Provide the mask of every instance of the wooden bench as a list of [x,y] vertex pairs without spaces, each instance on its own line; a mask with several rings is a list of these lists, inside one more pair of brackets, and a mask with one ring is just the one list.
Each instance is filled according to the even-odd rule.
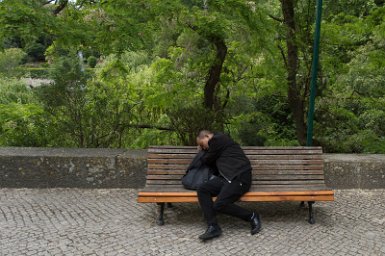
[[[243,147],[244,152],[250,160],[253,169],[252,174],[252,185],[249,191],[240,198],[240,201],[249,202],[294,201],[299,201],[303,207],[305,202],[308,202],[309,210],[309,223],[314,225],[315,221],[312,206],[315,201],[334,201],[334,191],[326,187],[324,179],[322,149],[321,147]],[[185,173],[187,167],[196,153],[196,147],[157,146],[148,148],[148,167],[145,188],[138,192],[137,201],[141,203],[156,203],[160,206],[157,221],[159,225],[164,225],[163,215],[165,203],[185,202],[192,203],[198,202],[196,191],[186,190],[181,184],[181,178]]]

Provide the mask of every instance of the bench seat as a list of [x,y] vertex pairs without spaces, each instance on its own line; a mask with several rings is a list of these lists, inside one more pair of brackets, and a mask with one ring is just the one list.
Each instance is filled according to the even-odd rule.
[[[316,201],[334,201],[334,191],[326,187],[324,179],[322,151],[322,147],[243,147],[244,152],[250,160],[252,167],[252,184],[250,190],[240,198],[240,201],[250,202],[297,201],[309,203],[309,222],[314,224],[314,218],[312,210],[312,204]],[[158,203],[160,206],[160,214],[158,218],[158,224],[164,224],[163,217],[164,203],[196,203],[198,200],[196,191],[186,190],[181,184],[181,179],[185,172],[188,165],[196,153],[196,147],[157,146],[148,148],[148,164],[146,180],[146,184],[144,188],[138,192],[138,202],[143,203]]]

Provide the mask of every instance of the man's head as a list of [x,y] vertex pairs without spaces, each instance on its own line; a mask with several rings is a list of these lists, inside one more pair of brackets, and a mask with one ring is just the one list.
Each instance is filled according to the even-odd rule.
[[197,138],[197,144],[203,148],[204,149],[208,149],[208,144],[209,140],[213,137],[214,133],[208,130],[201,130],[198,135]]

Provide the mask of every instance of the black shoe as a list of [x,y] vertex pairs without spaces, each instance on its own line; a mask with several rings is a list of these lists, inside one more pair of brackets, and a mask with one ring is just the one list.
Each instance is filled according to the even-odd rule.
[[199,240],[200,238],[203,242],[204,241],[217,237],[219,237],[222,233],[222,232],[221,228],[217,225],[209,225],[206,231],[206,232],[199,236]]
[[260,232],[261,228],[261,222],[259,214],[253,213],[253,216],[250,222],[251,224],[251,235],[253,235]]

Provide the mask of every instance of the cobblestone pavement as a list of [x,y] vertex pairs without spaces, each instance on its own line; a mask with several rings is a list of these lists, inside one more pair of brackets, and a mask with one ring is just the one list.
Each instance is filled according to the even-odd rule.
[[249,224],[231,217],[223,216],[218,217],[224,233],[220,238],[203,243],[196,238],[204,231],[205,227],[198,205],[194,204],[175,204],[173,208],[166,209],[164,226],[155,225],[156,208],[155,204],[140,204],[136,202],[137,190],[127,189],[108,190],[54,189],[0,189],[0,255],[7,255],[200,255],[348,255],[385,255],[385,190],[344,190],[336,191],[336,202],[315,203],[316,224],[311,225],[306,222],[307,209],[300,209],[297,203],[286,202],[282,203],[248,203],[243,206],[259,211],[262,217],[263,229],[260,234],[253,236],[249,235]]

